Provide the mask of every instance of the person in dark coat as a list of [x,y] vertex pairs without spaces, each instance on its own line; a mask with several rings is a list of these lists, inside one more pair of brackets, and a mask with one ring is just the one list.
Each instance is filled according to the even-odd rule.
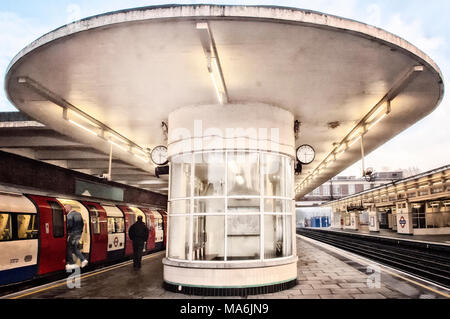
[[143,217],[139,216],[137,222],[130,227],[129,232],[129,238],[133,241],[134,263],[134,269],[141,269],[141,263],[144,246],[148,239],[149,231],[147,227],[143,221]]
[[82,235],[84,227],[84,223],[83,219],[81,215],[78,211],[72,209],[72,205],[65,205],[65,208],[68,213],[67,218],[67,235],[68,233],[67,241],[66,262],[67,260],[66,270],[71,270],[77,267],[73,259],[72,253],[73,254],[80,259],[82,268],[86,266],[88,262],[85,256],[81,252],[78,247],[78,245]]

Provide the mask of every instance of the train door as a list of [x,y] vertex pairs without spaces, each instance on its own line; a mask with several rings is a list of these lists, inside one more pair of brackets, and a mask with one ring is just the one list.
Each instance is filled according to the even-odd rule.
[[164,248],[166,247],[167,239],[167,212],[160,210],[159,211],[163,218],[163,227],[164,235],[163,233],[164,239],[163,244]]
[[102,206],[96,203],[88,202],[82,202],[87,208],[89,212],[90,219],[91,237],[91,246],[90,263],[96,263],[107,260],[107,247],[108,243],[107,224],[107,220],[106,213]]
[[40,243],[39,260],[39,265],[38,274],[41,275],[58,271],[64,270],[66,262],[66,234],[65,215],[63,207],[55,198],[45,197],[33,195],[27,195],[38,206],[39,210]]
[[155,248],[159,250],[164,248],[164,223],[162,214],[158,211],[152,211],[154,215],[155,219]]
[[146,217],[146,224],[149,230],[149,238],[147,242],[147,251],[151,251],[155,249],[155,219],[152,212],[147,208],[139,208],[145,213]]
[[36,208],[31,201],[21,194],[0,193],[0,285],[15,283],[32,279],[37,274],[38,250],[38,233],[37,212]]
[[125,219],[124,218],[125,224],[125,256],[129,256],[133,254],[133,249],[132,242],[128,235],[129,231],[129,228],[137,221],[137,217],[132,209],[127,206],[118,206],[123,213],[124,213]]
[[107,215],[108,242],[107,243],[107,258],[109,261],[119,259],[124,257],[125,253],[125,226],[124,215],[122,211],[115,206],[111,206],[103,205]]
[[[91,239],[90,234],[91,232],[90,227],[90,223],[89,212],[84,205],[80,202],[74,200],[58,198],[57,200],[63,205],[61,206],[68,205],[72,206],[72,209],[78,211],[82,217],[84,222],[84,226],[82,235],[80,241],[81,248],[80,250],[87,260],[90,260],[90,249]],[[77,259],[74,259],[78,265],[81,262]],[[70,212],[66,211],[66,215]]]

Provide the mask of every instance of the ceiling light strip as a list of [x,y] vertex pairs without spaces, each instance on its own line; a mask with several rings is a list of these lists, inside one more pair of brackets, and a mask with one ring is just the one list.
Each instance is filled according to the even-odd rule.
[[211,30],[210,26],[208,22],[200,22],[202,23],[197,23],[196,27],[200,35],[200,39],[207,59],[208,67],[208,72],[210,73],[213,84],[215,88],[219,103],[224,104],[228,103],[228,93],[217,49]]
[[[371,129],[384,118],[390,111],[390,103],[412,79],[420,73],[424,71],[424,66],[418,65],[409,69],[400,76],[389,91],[386,94],[360,121],[345,137],[338,145],[318,166],[318,167],[301,182],[300,187],[314,177],[316,170],[326,163],[331,162],[330,157],[334,154],[335,159],[341,156],[346,150],[357,142],[365,133]],[[351,137],[357,134],[359,129],[365,127],[366,125],[370,125],[365,132],[364,132],[345,149],[346,144],[351,141]],[[374,122],[373,119],[383,110],[385,102],[387,104],[385,113]]]

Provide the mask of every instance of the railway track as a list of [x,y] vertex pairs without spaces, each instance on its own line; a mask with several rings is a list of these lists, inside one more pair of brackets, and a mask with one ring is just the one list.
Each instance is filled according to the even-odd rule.
[[380,242],[375,238],[367,237],[356,237],[352,234],[342,233],[321,230],[303,229],[305,228],[297,229],[297,234],[322,242],[326,243],[367,258],[417,276],[450,289],[450,248],[445,246],[431,245],[424,246],[422,245],[412,246],[410,241],[407,246],[400,240],[396,240]]

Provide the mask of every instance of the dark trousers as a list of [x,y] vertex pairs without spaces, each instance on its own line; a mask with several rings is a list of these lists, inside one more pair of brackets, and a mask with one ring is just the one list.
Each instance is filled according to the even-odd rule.
[[67,243],[66,258],[66,264],[75,264],[72,253],[82,261],[86,260],[85,256],[82,254],[78,247],[78,244],[81,238],[82,234],[74,233],[70,234],[69,234]]
[[134,264],[134,268],[141,268],[141,262],[143,253],[144,243],[144,242],[137,241],[133,241],[133,246],[134,258],[133,260]]

